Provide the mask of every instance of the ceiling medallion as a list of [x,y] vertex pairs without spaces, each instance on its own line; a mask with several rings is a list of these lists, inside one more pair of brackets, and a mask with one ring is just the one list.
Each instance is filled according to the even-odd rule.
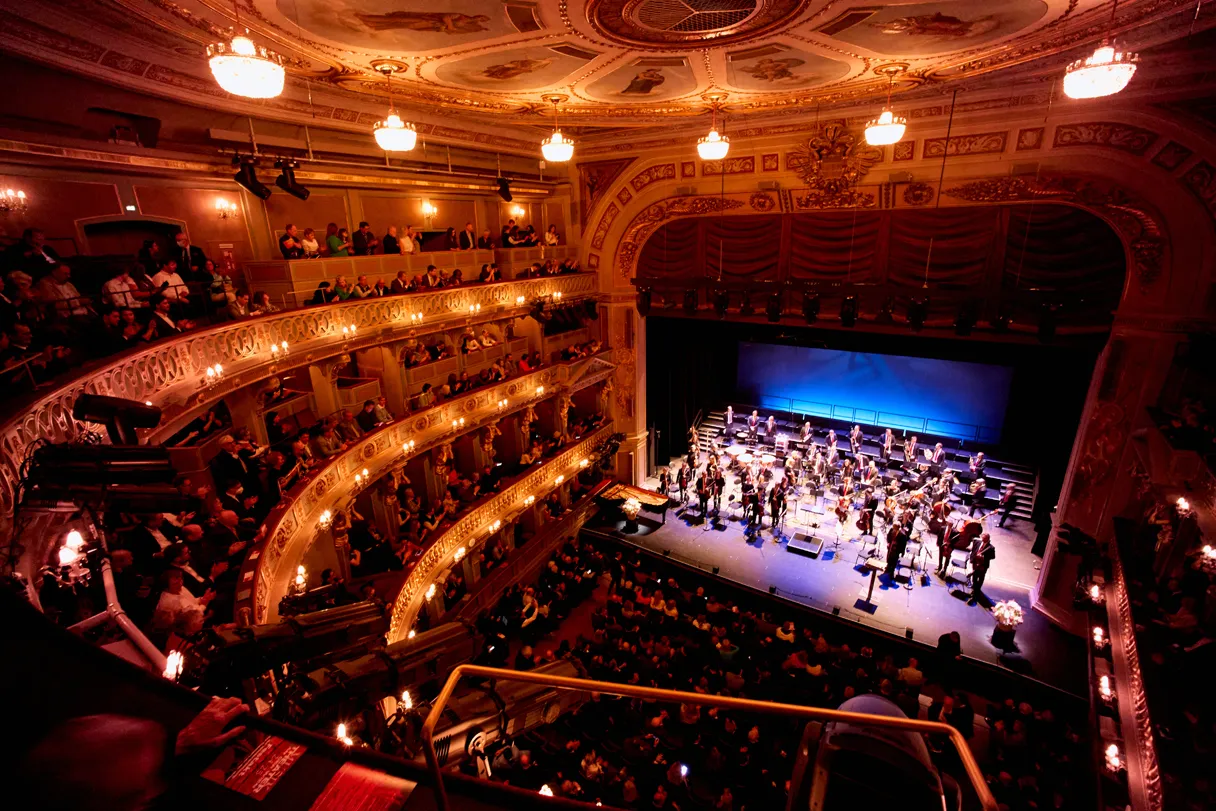
[[754,39],[795,23],[810,0],[590,0],[587,9],[587,17],[597,32],[615,42],[633,46],[659,46],[662,50],[705,48],[708,44],[719,45]]
[[788,165],[809,187],[810,193],[798,201],[804,207],[849,207],[864,204],[867,197],[872,202],[872,195],[860,195],[854,187],[868,172],[870,168],[882,160],[882,149],[869,145],[851,133],[839,121],[824,124],[819,133],[814,134],[789,154]]

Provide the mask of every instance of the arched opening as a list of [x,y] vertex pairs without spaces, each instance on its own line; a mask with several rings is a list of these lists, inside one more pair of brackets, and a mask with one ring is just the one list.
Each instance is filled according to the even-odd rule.
[[127,256],[135,254],[146,241],[153,241],[160,245],[162,255],[167,255],[177,233],[185,229],[185,221],[147,217],[123,217],[119,218],[100,218],[78,223],[84,239],[85,252],[94,256]]

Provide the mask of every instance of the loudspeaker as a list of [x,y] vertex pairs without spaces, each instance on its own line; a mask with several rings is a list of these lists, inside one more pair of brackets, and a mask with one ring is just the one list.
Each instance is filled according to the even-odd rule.
[[776,191],[780,189],[780,182],[773,180],[765,180],[759,182],[758,187],[760,190],[771,191]]
[[511,202],[513,198],[510,188],[509,181],[503,177],[498,177],[496,181],[498,189],[497,190],[498,195],[506,202]]
[[777,592],[777,587],[770,584],[769,589],[769,593],[775,595]]

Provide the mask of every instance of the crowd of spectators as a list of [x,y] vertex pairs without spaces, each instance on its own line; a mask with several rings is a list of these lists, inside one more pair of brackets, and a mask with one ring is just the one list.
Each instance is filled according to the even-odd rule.
[[301,229],[293,223],[288,223],[279,238],[279,248],[283,257],[290,260],[334,257],[411,254],[426,251],[463,251],[560,245],[561,239],[555,224],[542,233],[537,233],[533,225],[520,226],[512,218],[502,228],[497,240],[488,228],[478,233],[471,221],[458,233],[453,226],[440,233],[426,234],[409,224],[401,231],[395,226],[388,226],[383,237],[376,237],[367,221],[362,221],[353,233],[347,228],[329,222],[323,237],[318,237],[313,227]]
[[[769,612],[753,611],[715,594],[715,586],[690,589],[612,546],[602,552],[586,541],[568,543],[534,585],[508,594],[482,621],[482,631],[499,639],[487,663],[527,670],[566,655],[577,659],[590,678],[642,686],[834,708],[853,696],[872,693],[888,698],[914,719],[941,721],[958,729],[969,742],[977,737],[976,711],[986,720],[986,741],[971,744],[997,801],[1009,811],[1071,807],[1086,796],[1085,773],[1089,750],[1081,736],[1048,708],[1036,709],[1024,699],[976,695],[967,691],[983,688],[957,678],[958,637],[944,634],[932,662],[885,652],[878,646],[831,643],[824,631]],[[802,724],[779,716],[750,715],[687,704],[671,705],[596,694],[567,723],[503,743],[492,752],[495,778],[532,791],[544,785],[560,796],[623,807],[686,808],[785,807]],[[591,618],[591,631],[554,649],[545,640],[605,576],[606,597]],[[937,766],[963,780],[962,772],[947,741],[928,740]],[[510,641],[519,649],[513,659],[506,652]]]
[[[173,247],[165,252],[156,240],[146,240],[134,260],[121,265],[106,278],[85,278],[83,293],[73,278],[72,262],[94,267],[87,257],[66,261],[47,242],[44,232],[30,227],[17,242],[0,253],[4,282],[0,295],[0,382],[9,394],[38,388],[76,365],[184,333],[204,324],[249,319],[281,311],[266,292],[242,289],[227,269],[218,265],[183,232],[176,234]],[[437,270],[434,266],[410,279],[402,270],[390,282],[359,276],[352,285],[344,276],[320,283],[307,305],[456,287],[470,282],[487,283],[501,281],[503,275],[496,264],[486,263],[475,278],[465,279],[462,270]],[[319,245],[310,229],[301,234],[291,225],[279,244],[285,255]],[[545,276],[579,272],[578,262],[550,260],[530,266],[522,276]],[[382,241],[370,236],[363,226],[350,237],[352,248],[367,253],[390,243],[391,233]],[[398,245],[417,244],[409,232]],[[337,227],[330,239],[339,239]]]

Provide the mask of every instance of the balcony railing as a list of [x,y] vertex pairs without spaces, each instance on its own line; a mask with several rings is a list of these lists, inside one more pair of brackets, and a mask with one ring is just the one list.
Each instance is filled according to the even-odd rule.
[[437,806],[442,811],[451,809],[434,743],[434,732],[455,689],[465,677],[496,681],[517,681],[562,689],[601,693],[675,704],[685,704],[827,722],[840,722],[862,726],[902,730],[914,733],[939,735],[950,740],[984,811],[997,811],[998,806],[966,741],[960,732],[947,724],[837,710],[775,703],[742,698],[686,692],[560,676],[533,671],[518,671],[470,665],[460,665],[454,669],[431,706],[422,728],[424,751]]
[[[206,328],[104,361],[37,398],[0,428],[0,517],[11,518],[19,477],[19,466],[34,441],[72,442],[93,428],[71,417],[75,397],[85,392],[151,402],[165,411],[159,432],[164,435],[194,413],[242,387],[289,368],[393,340],[425,335],[468,315],[469,306],[482,305],[476,321],[487,321],[526,310],[517,300],[531,301],[557,291],[568,301],[595,294],[598,282],[593,272],[481,285],[477,284],[433,292],[353,301],[302,309]],[[224,368],[223,379],[208,386],[206,369],[218,363]],[[285,341],[290,345],[287,357],[272,356],[270,346]],[[422,313],[423,325],[411,324],[410,315]],[[342,331],[351,324],[357,328],[353,336]]]

